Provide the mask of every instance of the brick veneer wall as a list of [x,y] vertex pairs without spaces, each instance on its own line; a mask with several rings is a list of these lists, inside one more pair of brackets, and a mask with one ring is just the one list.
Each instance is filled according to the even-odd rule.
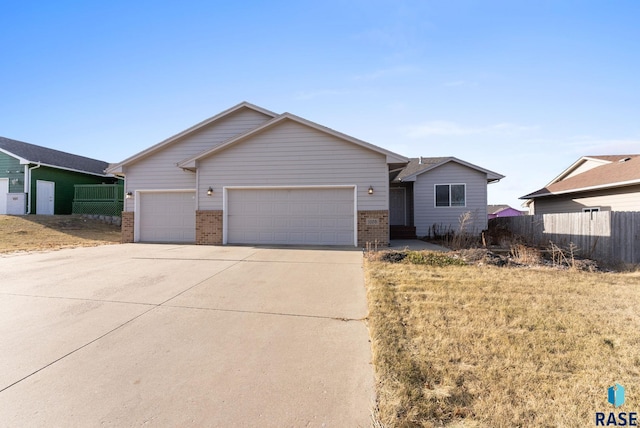
[[196,244],[201,245],[222,245],[223,231],[223,210],[198,210],[196,213]]
[[122,212],[121,223],[121,243],[134,243],[134,212]]
[[365,248],[367,241],[374,245],[376,240],[378,247],[384,247],[389,245],[389,215],[388,210],[374,210],[370,211],[358,211],[358,246]]

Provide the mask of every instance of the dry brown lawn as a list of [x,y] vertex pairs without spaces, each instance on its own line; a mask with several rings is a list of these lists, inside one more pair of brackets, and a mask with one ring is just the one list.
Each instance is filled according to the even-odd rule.
[[606,401],[606,389],[617,382],[627,387],[627,400],[621,410],[640,412],[640,273],[591,273],[545,268],[502,268],[490,266],[442,266],[417,265],[406,262],[388,263],[371,259],[365,261],[369,308],[369,322],[377,383],[378,405],[376,414],[378,425],[389,427],[437,426],[528,427],[595,426],[595,411],[608,412],[614,410]]
[[121,234],[119,226],[106,224],[97,220],[86,219],[75,215],[67,215],[45,216],[40,215],[18,216],[12,216],[0,215],[0,254],[24,251],[40,251],[85,246],[93,246],[120,243]]

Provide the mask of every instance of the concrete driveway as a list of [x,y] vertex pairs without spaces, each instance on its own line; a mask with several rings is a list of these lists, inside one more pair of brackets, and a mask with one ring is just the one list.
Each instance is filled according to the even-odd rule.
[[5,426],[262,426],[369,426],[374,393],[370,348],[365,321],[366,305],[362,271],[362,255],[359,251],[129,244],[0,257],[0,425]]

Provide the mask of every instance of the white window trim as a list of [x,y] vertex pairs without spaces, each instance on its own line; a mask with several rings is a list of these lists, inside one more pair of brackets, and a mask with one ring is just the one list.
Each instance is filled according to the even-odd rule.
[[[442,209],[455,208],[467,208],[466,202],[467,198],[466,193],[466,183],[438,183],[434,185],[434,201],[433,199],[434,208]],[[454,206],[451,205],[451,186],[455,185],[462,185],[464,188],[464,205]],[[449,186],[449,206],[437,206],[437,201],[436,186]]]

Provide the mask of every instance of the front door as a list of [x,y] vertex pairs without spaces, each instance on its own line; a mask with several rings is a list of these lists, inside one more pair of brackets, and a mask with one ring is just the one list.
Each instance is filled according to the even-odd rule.
[[390,205],[389,209],[390,213],[390,226],[406,226],[406,188],[390,188]]
[[36,214],[41,215],[54,215],[54,199],[55,183],[50,181],[36,180]]

